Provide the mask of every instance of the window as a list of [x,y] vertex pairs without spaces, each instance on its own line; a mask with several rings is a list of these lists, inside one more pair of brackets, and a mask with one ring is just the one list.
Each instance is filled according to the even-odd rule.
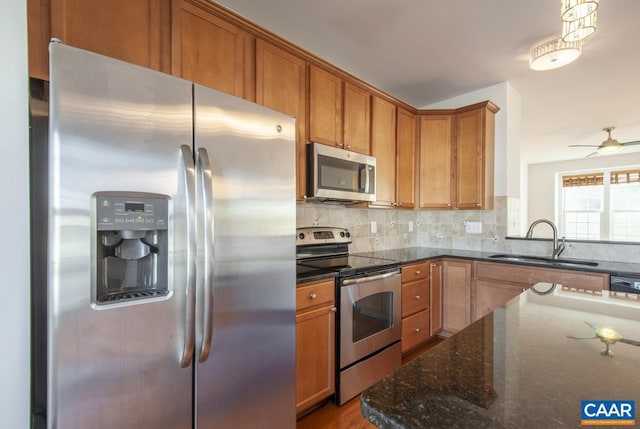
[[559,211],[561,235],[571,239],[627,241],[640,241],[640,169],[635,170],[594,172],[594,173],[566,174],[562,176],[560,197],[559,201],[560,207]]

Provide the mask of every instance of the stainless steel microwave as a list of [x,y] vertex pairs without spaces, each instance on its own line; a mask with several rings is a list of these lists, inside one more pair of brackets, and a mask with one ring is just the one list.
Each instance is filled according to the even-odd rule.
[[374,157],[321,144],[312,142],[307,145],[307,199],[313,201],[334,201],[347,203],[365,201],[376,201],[376,161]]

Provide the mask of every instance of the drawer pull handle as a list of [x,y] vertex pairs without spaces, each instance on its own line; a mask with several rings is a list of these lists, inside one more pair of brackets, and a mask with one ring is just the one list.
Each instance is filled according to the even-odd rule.
[[338,310],[337,309],[335,306],[331,308],[330,311],[330,312],[334,313]]
[[415,273],[417,275],[421,274],[421,271],[420,270],[416,270]]
[[317,294],[315,293],[311,293],[310,296],[309,296],[311,300],[315,300],[317,298]]
[[416,300],[420,300],[420,296],[418,295],[416,295],[415,298]]
[[414,330],[417,334],[418,333],[420,332],[420,328],[414,328]]

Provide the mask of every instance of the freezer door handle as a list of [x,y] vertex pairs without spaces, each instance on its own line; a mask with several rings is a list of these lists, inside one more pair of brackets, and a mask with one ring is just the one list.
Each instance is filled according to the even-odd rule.
[[214,216],[212,204],[213,199],[212,178],[212,174],[210,166],[208,153],[203,147],[197,150],[198,167],[200,178],[204,214],[204,225],[203,229],[204,237],[204,263],[203,272],[204,276],[203,287],[204,302],[203,321],[203,330],[202,345],[199,358],[199,362],[204,362],[208,359],[211,347],[213,324],[212,310],[213,308],[213,274],[214,252]]
[[187,225],[187,268],[185,332],[184,346],[180,364],[182,368],[188,367],[191,363],[193,357],[195,341],[195,321],[196,299],[196,240],[195,191],[195,169],[191,147],[186,145],[180,146],[183,164],[187,217],[186,221]]

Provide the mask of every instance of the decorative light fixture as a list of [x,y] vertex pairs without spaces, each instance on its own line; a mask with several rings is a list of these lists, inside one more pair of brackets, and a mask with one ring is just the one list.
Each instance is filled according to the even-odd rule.
[[538,71],[555,69],[566,65],[574,61],[579,58],[582,52],[581,47],[581,42],[566,42],[561,38],[546,41],[531,50],[531,57],[529,63],[529,67],[533,70],[538,70]]
[[561,17],[562,21],[569,22],[578,20],[586,17],[594,12],[598,7],[599,0],[561,0]]
[[562,40],[566,42],[575,42],[586,38],[594,34],[596,30],[597,16],[597,12],[592,12],[591,14],[573,21],[563,21]]

